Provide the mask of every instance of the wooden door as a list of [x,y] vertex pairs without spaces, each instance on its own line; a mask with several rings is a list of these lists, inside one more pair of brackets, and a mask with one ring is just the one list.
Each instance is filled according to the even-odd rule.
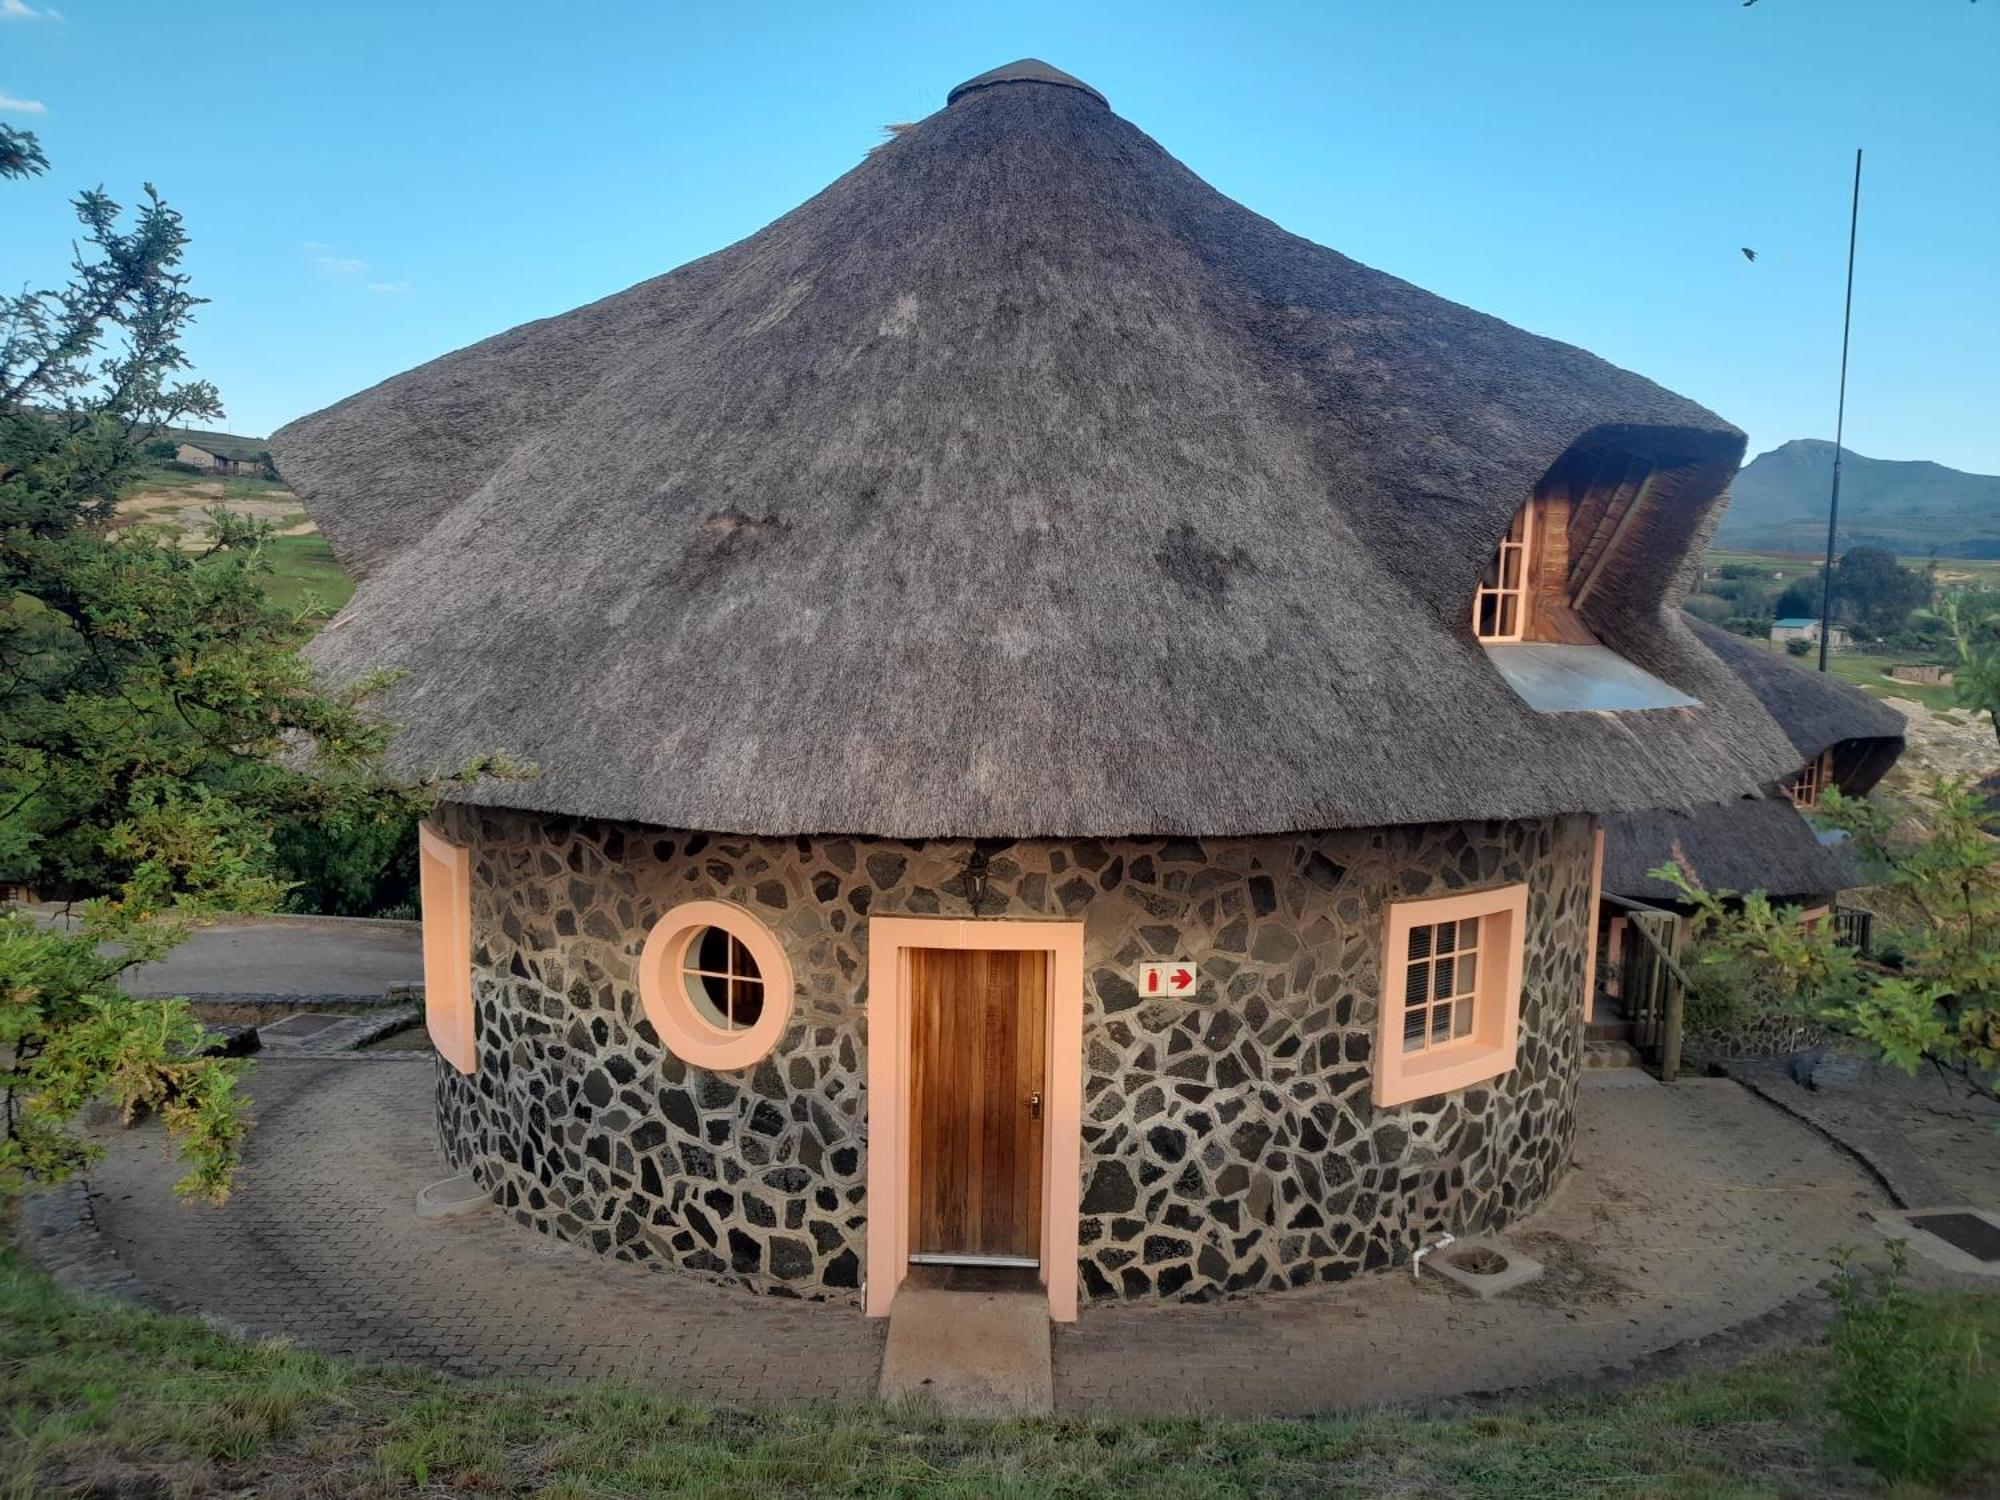
[[911,1257],[1040,1261],[1047,973],[1048,955],[1042,951],[919,949],[908,950],[912,1045],[911,1092]]

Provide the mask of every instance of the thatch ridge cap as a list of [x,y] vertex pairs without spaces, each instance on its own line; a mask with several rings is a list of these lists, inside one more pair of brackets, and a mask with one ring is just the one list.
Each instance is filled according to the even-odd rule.
[[1082,80],[1039,59],[1028,57],[991,69],[955,86],[947,94],[947,107],[973,91],[1011,83],[1033,83],[1072,89],[1082,92],[1108,108],[1108,99],[1098,90]]

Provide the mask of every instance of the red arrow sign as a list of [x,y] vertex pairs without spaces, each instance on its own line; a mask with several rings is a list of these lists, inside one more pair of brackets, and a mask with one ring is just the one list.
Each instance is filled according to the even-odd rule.
[[1175,971],[1171,978],[1171,983],[1176,990],[1184,990],[1194,982],[1194,975],[1184,968],[1180,968]]

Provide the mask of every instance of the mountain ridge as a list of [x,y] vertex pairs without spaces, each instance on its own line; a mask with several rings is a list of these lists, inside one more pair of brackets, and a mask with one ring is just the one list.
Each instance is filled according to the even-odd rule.
[[[1848,448],[1844,454],[1838,550],[1875,545],[1905,556],[2000,558],[2000,476],[1974,474],[1924,460],[1886,460],[1867,457]],[[1738,473],[1715,542],[1717,546],[1750,550],[1812,552],[1823,548],[1835,445],[1822,439],[1795,439],[1756,457]]]

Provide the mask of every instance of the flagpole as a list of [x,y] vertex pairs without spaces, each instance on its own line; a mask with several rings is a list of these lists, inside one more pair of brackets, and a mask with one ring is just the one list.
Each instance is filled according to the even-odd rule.
[[1857,147],[1851,209],[1835,444],[1825,563],[1823,569],[1818,671],[1827,672],[1831,624],[1831,604],[1844,432],[1844,409],[1848,359],[1862,157],[1862,149]]

